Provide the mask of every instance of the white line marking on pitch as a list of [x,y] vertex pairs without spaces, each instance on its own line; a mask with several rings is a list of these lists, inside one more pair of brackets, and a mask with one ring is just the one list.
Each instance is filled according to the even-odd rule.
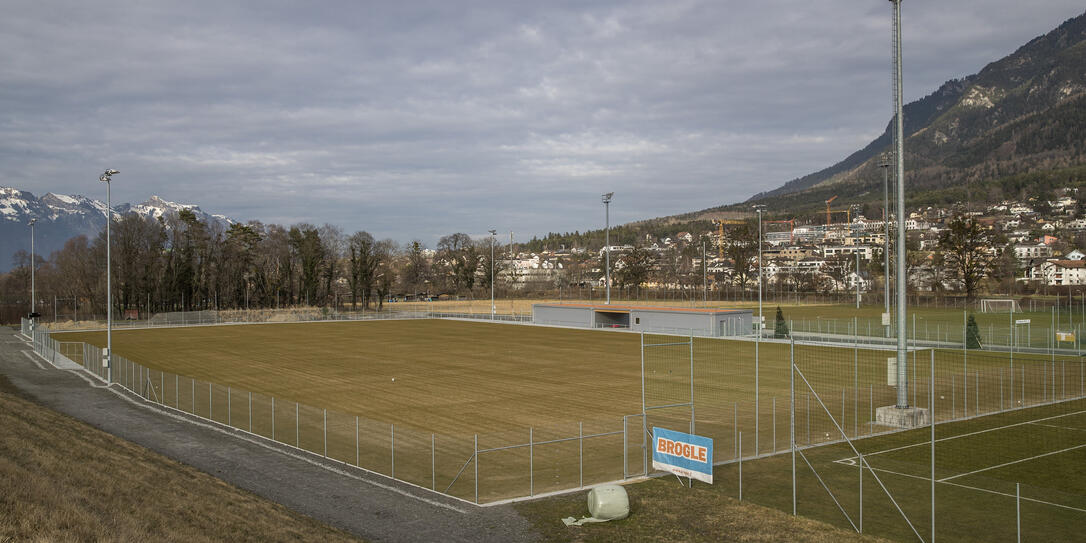
[[1086,431],[1086,428],[1080,428],[1067,426],[1063,426],[1047,424],[1039,424],[1038,422],[1037,426],[1040,426],[1065,430],[1080,431]]
[[[140,402],[131,398],[126,394],[108,385],[93,383],[90,378],[83,374],[83,370],[71,369],[64,370],[78,375],[89,383],[92,387],[105,389],[126,401],[138,407],[144,408],[185,423],[203,427],[239,439],[292,458],[303,461],[320,468],[353,479],[435,506],[440,507],[463,514],[469,514],[466,510],[441,502],[416,495],[399,488],[363,478],[344,470],[323,464],[303,455],[286,451],[281,448],[272,446],[234,431],[229,431],[220,427],[171,413],[146,400]],[[22,352],[41,369],[46,370],[28,352]],[[164,409],[169,406],[161,405]]]
[[[971,486],[953,482],[938,480],[936,481],[944,484],[958,487],[1007,497],[1015,499],[1015,495],[984,488]],[[1029,501],[1042,504],[1081,512],[1086,513],[1086,509],[1077,508],[1072,506],[1026,497],[1021,497],[1020,500]],[[868,467],[866,469],[873,471],[878,471],[903,477],[912,478],[927,481],[932,480],[928,477],[918,476],[894,471],[889,469]]]
[[1076,446],[1041,454],[1026,458],[1012,461],[956,475],[937,480],[939,482],[944,482],[949,480],[974,474],[1015,464],[1029,461],[1045,457],[1086,447],[1086,443]]
[[[1017,423],[987,429],[968,433],[941,438],[934,440],[937,442],[947,441],[970,436],[1031,424],[1034,424],[1041,421],[1049,420],[1086,413],[1086,409],[1080,411],[1058,415]],[[914,447],[930,445],[930,440],[908,445],[868,453],[864,453],[864,456],[873,456],[906,449]],[[854,459],[856,457],[853,456],[848,458]]]

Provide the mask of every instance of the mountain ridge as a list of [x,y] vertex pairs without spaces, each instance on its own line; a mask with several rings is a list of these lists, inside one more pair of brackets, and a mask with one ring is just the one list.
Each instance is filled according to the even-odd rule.
[[[1081,143],[1086,135],[1082,123],[1077,123],[1086,107],[1086,13],[1063,22],[1056,28],[1025,43],[1010,54],[984,66],[975,74],[947,81],[930,94],[904,106],[906,186],[925,189],[950,181],[967,186],[979,180],[1030,172],[1037,168],[1056,169],[1086,163],[1086,150]],[[744,201],[682,215],[686,217],[700,217],[709,213],[736,209],[754,203],[767,203],[771,211],[789,205],[811,208],[828,197],[825,189],[851,183],[860,184],[851,194],[875,191],[881,196],[881,177],[877,165],[883,153],[890,151],[892,119],[882,134],[861,149],[829,167],[789,181],[775,189],[758,193]],[[809,198],[797,196],[808,192]]]
[[[39,197],[30,192],[11,187],[0,187],[0,274],[16,266],[12,256],[19,250],[30,251],[30,234],[28,226],[29,219],[36,219],[34,236],[36,254],[45,256],[60,248],[71,238],[82,235],[92,238],[104,230],[106,206],[104,202],[81,195],[68,195],[49,192]],[[191,210],[198,218],[207,223],[217,223],[225,228],[235,221],[225,216],[204,212],[198,205],[178,203],[166,200],[157,195],[153,195],[140,204],[121,203],[113,206],[113,217],[117,217],[132,212],[141,216],[155,219],[176,216],[181,209]]]

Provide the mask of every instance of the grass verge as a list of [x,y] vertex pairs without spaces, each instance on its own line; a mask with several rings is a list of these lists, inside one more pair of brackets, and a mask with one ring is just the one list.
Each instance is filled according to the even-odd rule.
[[354,537],[230,485],[211,476],[19,397],[15,388],[0,375],[0,490],[0,541],[152,541],[175,542],[212,541],[357,541]]
[[693,488],[682,488],[674,477],[665,477],[627,486],[631,504],[631,515],[627,519],[578,527],[566,527],[559,519],[570,516],[580,517],[587,515],[586,492],[553,497],[515,504],[516,509],[533,523],[535,528],[548,541],[598,542],[705,542],[732,541],[755,542],[784,541],[831,542],[861,542],[884,541],[872,536],[862,535],[803,517],[793,517],[783,512],[731,498],[708,486],[696,483]]

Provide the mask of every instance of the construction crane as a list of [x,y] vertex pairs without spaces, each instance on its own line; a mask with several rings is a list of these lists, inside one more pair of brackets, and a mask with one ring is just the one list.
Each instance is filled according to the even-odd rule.
[[745,221],[736,219],[715,219],[711,220],[717,225],[717,237],[718,259],[724,259],[724,224],[733,225],[740,225],[745,223]]
[[825,201],[826,205],[826,227],[830,226],[832,214],[842,213],[846,214],[846,222],[851,223],[851,216],[852,206],[839,210],[831,210],[830,204],[839,197],[835,194],[833,197]]

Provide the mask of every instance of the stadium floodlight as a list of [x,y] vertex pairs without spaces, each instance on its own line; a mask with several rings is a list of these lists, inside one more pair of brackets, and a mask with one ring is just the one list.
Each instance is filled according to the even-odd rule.
[[764,318],[762,306],[763,273],[762,258],[762,215],[766,207],[764,204],[757,204],[752,206],[756,211],[758,215],[758,288],[759,320],[757,327],[755,363],[755,451],[758,452],[759,432],[759,396],[759,378],[760,340],[763,334]]
[[490,280],[491,292],[491,312],[492,320],[494,320],[496,315],[495,294],[495,288],[494,284],[495,276],[494,245],[495,247],[496,229],[490,229],[489,232],[491,236],[491,251],[490,266],[491,276]]
[[112,382],[112,346],[111,342],[112,322],[111,258],[110,225],[112,221],[111,196],[111,176],[121,172],[114,169],[107,169],[98,179],[107,184],[106,224],[107,242],[107,268],[106,272],[107,278],[107,346],[104,360],[107,370],[107,384]]
[[602,195],[601,200],[605,207],[605,252],[606,258],[605,265],[606,299],[606,304],[610,304],[610,288],[611,284],[610,275],[610,260],[609,227],[609,205],[615,192],[610,192]]

